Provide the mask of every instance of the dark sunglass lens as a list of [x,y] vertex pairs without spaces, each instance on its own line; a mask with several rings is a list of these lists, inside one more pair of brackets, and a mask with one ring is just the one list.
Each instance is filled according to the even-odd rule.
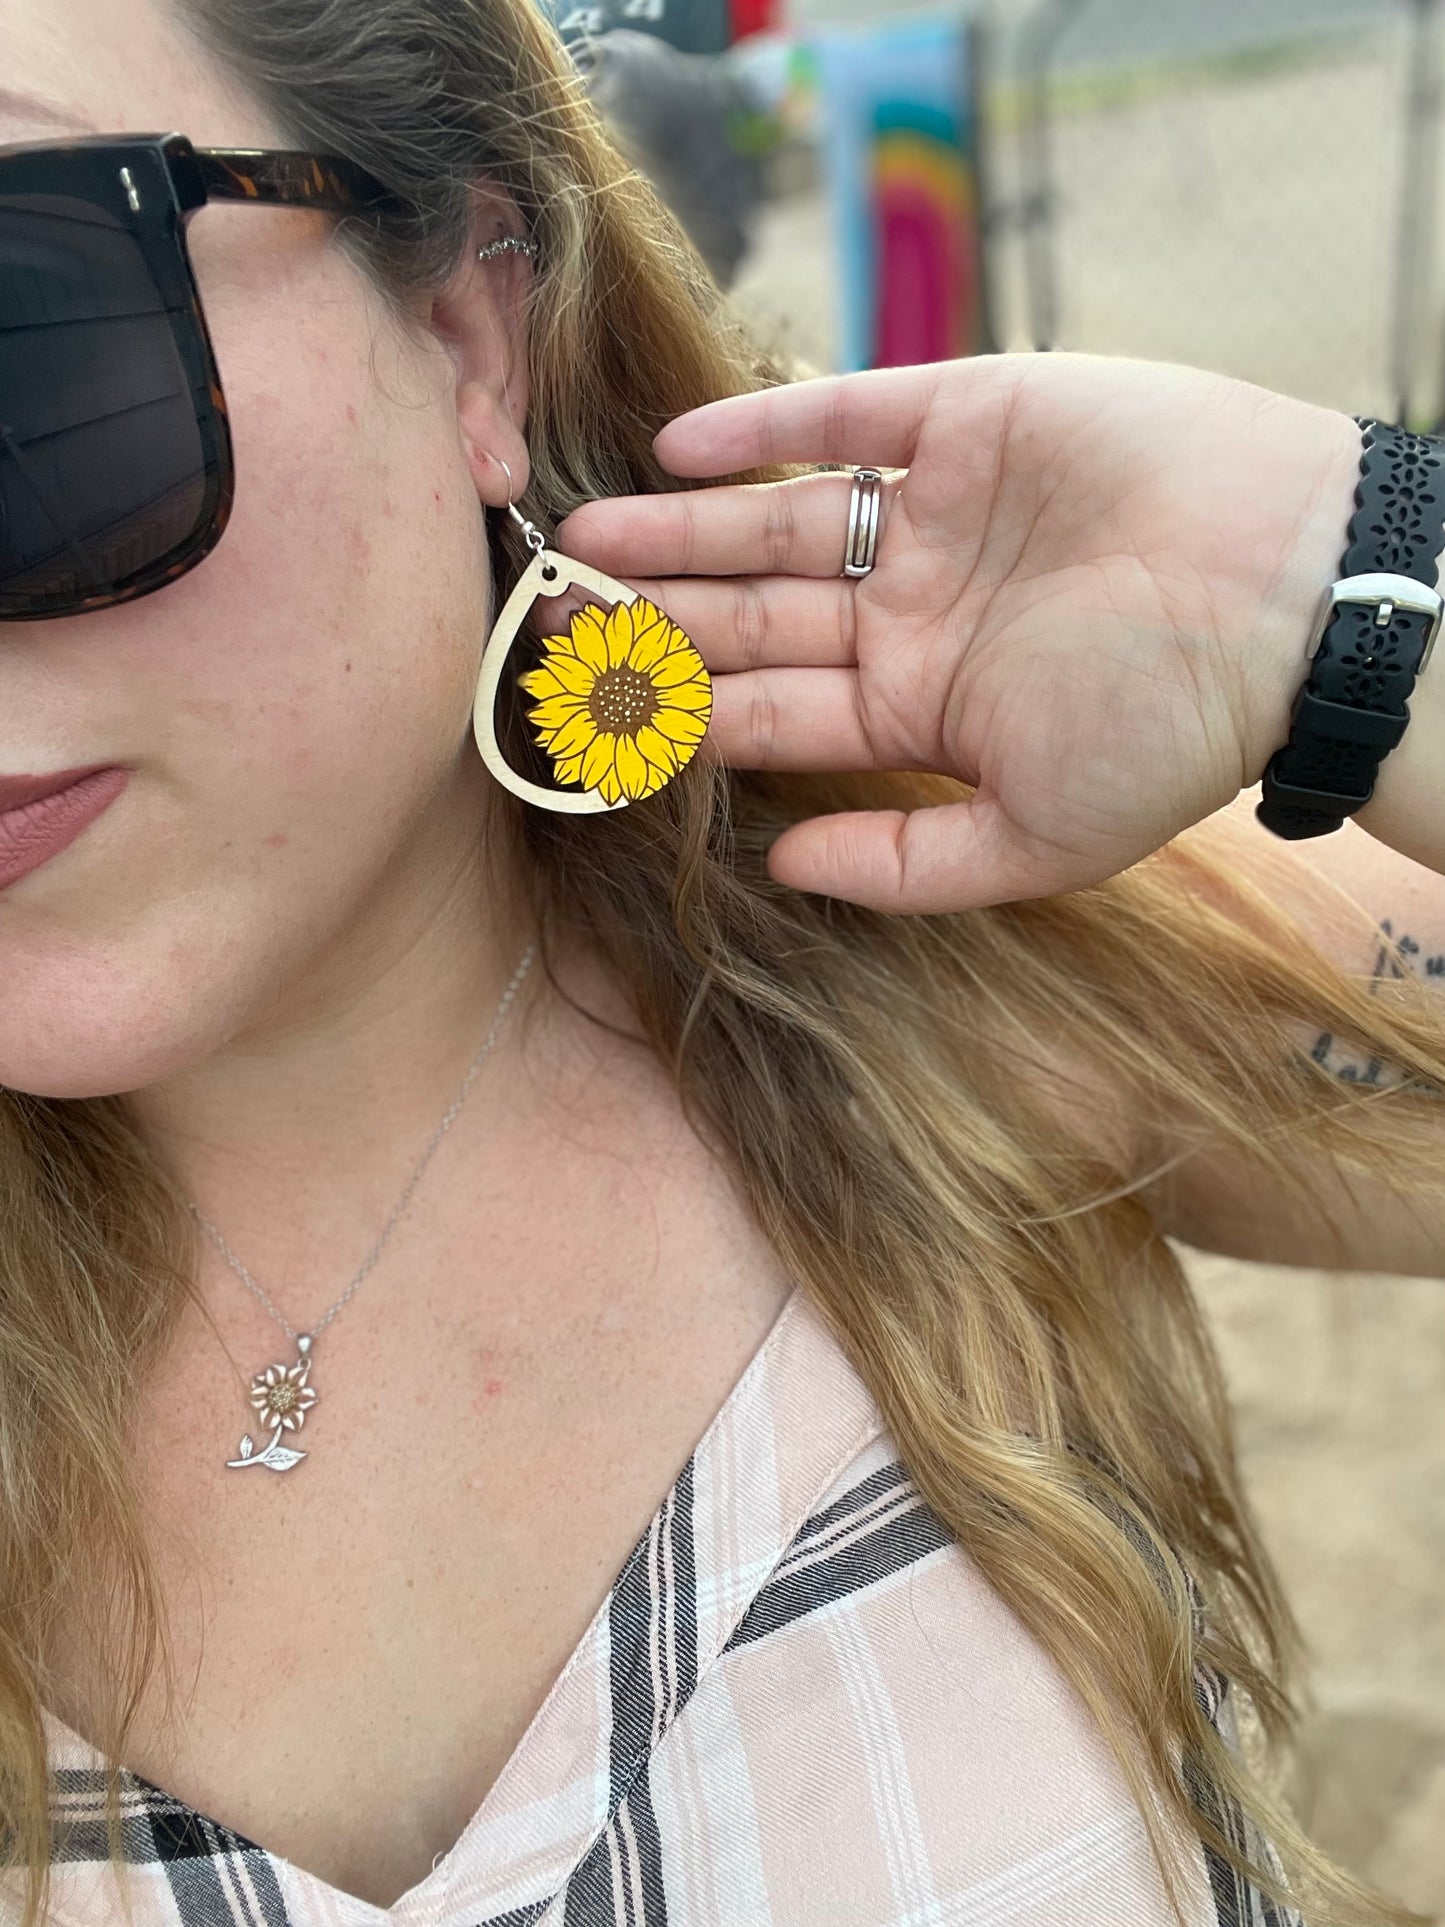
[[163,296],[135,237],[101,208],[56,194],[0,194],[0,616],[62,610],[136,580],[187,543],[207,510],[207,465],[192,390]]

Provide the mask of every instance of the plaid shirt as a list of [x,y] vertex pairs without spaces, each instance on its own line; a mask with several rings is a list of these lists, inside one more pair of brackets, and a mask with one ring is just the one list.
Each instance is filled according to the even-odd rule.
[[[675,1483],[480,1809],[428,1875],[387,1910],[347,1895],[131,1773],[124,1776],[125,1846],[137,1927],[769,1927],[1167,1927],[1172,1922],[1138,1811],[1104,1742],[1071,1687],[916,1494],[862,1382],[801,1293],[794,1295]],[[52,1917],[59,1927],[107,1927],[123,1918],[106,1854],[99,1755],[49,1714],[57,1824]],[[1189,1927],[1299,1927],[1193,1844]],[[1212,1716],[1228,1731],[1228,1697],[1200,1687]]]

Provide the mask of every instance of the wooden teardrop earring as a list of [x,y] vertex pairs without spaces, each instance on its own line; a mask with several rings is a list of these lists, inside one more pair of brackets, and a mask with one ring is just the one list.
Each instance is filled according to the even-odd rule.
[[[659,791],[689,763],[706,731],[712,710],[711,681],[700,655],[688,636],[658,607],[633,589],[550,548],[540,531],[520,514],[512,500],[512,475],[507,463],[495,458],[508,477],[508,512],[520,527],[533,558],[503,608],[484,649],[473,712],[474,735],[487,768],[511,793],[542,808],[580,814],[627,806]],[[574,587],[611,605],[604,611],[589,603],[572,616],[567,632],[544,637],[542,662],[516,680],[536,702],[526,713],[538,743],[550,758],[560,788],[532,783],[505,761],[495,731],[495,701],[505,663],[535,603],[562,595]]]

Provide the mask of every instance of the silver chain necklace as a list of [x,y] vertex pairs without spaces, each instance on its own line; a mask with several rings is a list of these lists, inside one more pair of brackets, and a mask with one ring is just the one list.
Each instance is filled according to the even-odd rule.
[[374,1266],[436,1149],[458,1114],[485,1057],[495,1041],[503,1019],[531,963],[535,946],[530,943],[501,1001],[490,1028],[457,1093],[424,1150],[378,1236],[345,1290],[309,1333],[297,1333],[239,1259],[222,1234],[189,1199],[186,1206],[235,1271],[296,1345],[298,1356],[294,1366],[272,1365],[253,1377],[249,1399],[259,1422],[273,1432],[265,1447],[258,1451],[249,1433],[240,1440],[239,1458],[226,1462],[228,1467],[245,1468],[262,1465],[279,1472],[291,1469],[309,1454],[280,1443],[283,1433],[299,1430],[318,1396],[309,1382],[314,1338],[336,1317]]

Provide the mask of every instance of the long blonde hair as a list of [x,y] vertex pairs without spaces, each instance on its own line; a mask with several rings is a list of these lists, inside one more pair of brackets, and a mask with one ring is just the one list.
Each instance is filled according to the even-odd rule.
[[[543,933],[586,931],[610,962],[697,1124],[728,1162],[790,1273],[809,1292],[868,1384],[922,1494],[1083,1696],[1135,1790],[1172,1895],[1188,1842],[1334,1927],[1413,1918],[1358,1886],[1305,1839],[1276,1799],[1267,1772],[1222,1738],[1210,1707],[1222,1679],[1276,1749],[1290,1736],[1296,1634],[1241,1492],[1221,1375],[1178,1258],[1136,1196],[1145,1178],[1087,1118],[1091,1091],[1121,1092],[1140,1134],[1235,1147],[1327,1217],[1329,1194],[1303,1174],[1342,1160],[1401,1193],[1437,1183],[1445,1040],[1439,1005],[1413,977],[1372,987],[1315,952],[1206,823],[1105,885],[951,916],[890,917],[774,884],[764,852],[787,824],[828,809],[918,806],[968,793],[959,783],[915,774],[816,777],[722,770],[699,759],[646,806],[581,818],[534,811],[499,792],[495,821],[532,886]],[[479,175],[507,186],[541,245],[531,323],[530,511],[549,527],[585,499],[679,486],[654,461],[652,437],[678,411],[785,376],[746,342],[678,228],[608,140],[534,0],[186,0],[185,17],[305,147],[352,156],[396,190],[402,209],[380,233],[343,221],[341,231],[394,307],[455,271]],[[0,1803],[10,1870],[24,1869],[24,1927],[44,1918],[51,1846],[44,1724],[46,1639],[62,1601],[87,1598],[115,1689],[104,1750],[119,1759],[145,1683],[167,1659],[163,1614],[128,1470],[126,1414],[194,1286],[189,1221],[115,1099],[55,1100],[0,1092]],[[1349,1088],[1286,1039],[1293,1023],[1353,1039],[1402,1073],[1393,1087]],[[526,561],[504,519],[491,538],[503,593]],[[534,757],[515,707],[503,739],[514,764]]]

